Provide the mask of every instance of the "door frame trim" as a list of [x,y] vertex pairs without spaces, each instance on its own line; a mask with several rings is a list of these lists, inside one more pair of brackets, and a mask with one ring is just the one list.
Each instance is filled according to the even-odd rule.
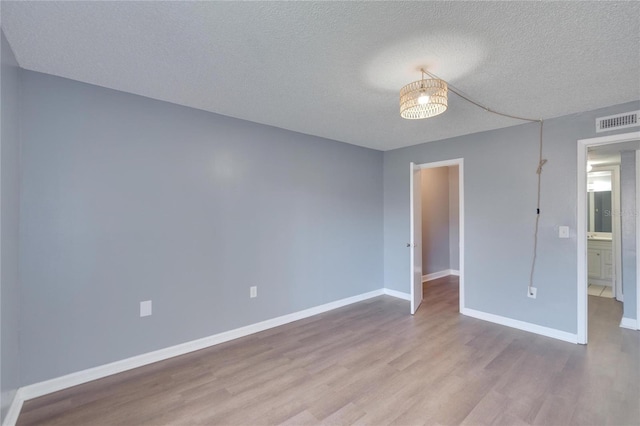
[[[635,329],[640,331],[640,253],[639,249],[640,245],[640,150],[636,150],[636,161],[635,168],[636,174],[635,178],[636,190],[635,192],[636,196],[636,201],[635,205],[636,209],[636,277],[636,320]],[[630,324],[625,324],[625,319],[624,316],[621,322],[621,327],[623,327]],[[631,319],[627,319],[628,322],[632,322]],[[638,132],[639,138],[640,140],[640,132]]]
[[[422,213],[421,204],[422,200],[421,193],[421,167],[410,161],[410,233],[409,237],[410,277],[410,314],[413,315],[417,312],[422,302],[423,296],[422,282],[421,278],[423,273],[422,268],[422,241],[416,241],[416,234],[418,229],[422,232]],[[419,260],[419,273],[420,279],[417,278],[417,268],[418,264],[417,259]],[[415,291],[418,286],[420,289],[419,299]],[[420,244],[420,256],[415,252]],[[420,215],[416,215],[416,205],[419,209]],[[420,183],[415,183],[417,179]],[[420,193],[420,197],[415,196]]]
[[[464,213],[464,158],[455,158],[455,159],[419,164],[412,163],[418,168],[425,169],[454,166],[458,166],[458,187],[459,209],[459,273],[459,311],[462,312],[465,310],[465,250]],[[409,242],[412,238],[411,231],[414,225],[411,221],[413,220],[413,212],[410,212],[410,229]],[[413,300],[413,287],[411,284],[411,275],[409,275],[409,284],[411,297]],[[413,193],[413,187],[410,183],[410,189],[412,195]],[[411,267],[409,272],[413,275],[413,267]],[[414,260],[411,258],[411,266]],[[411,208],[411,202],[409,206]],[[411,257],[411,251],[409,255]]]
[[[576,228],[577,248],[576,252],[577,258],[577,341],[580,344],[587,344],[588,338],[588,308],[587,285],[587,234],[586,213],[587,175],[586,167],[588,148],[592,147],[640,140],[640,131],[634,132],[577,140],[577,200],[576,204],[577,222]],[[638,175],[635,180],[638,182]],[[638,307],[640,302],[636,302]]]

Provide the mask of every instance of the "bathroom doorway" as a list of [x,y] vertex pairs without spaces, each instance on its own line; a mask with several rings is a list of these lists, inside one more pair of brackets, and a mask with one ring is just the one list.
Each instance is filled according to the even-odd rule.
[[[619,326],[636,330],[640,329],[637,312],[640,302],[640,294],[637,277],[640,273],[640,251],[635,250],[640,244],[640,223],[639,206],[640,174],[637,167],[640,163],[640,132],[629,133],[577,140],[577,284],[577,342],[583,344],[587,343],[591,334],[588,320],[592,302],[606,300],[619,317]],[[606,166],[616,166],[605,162],[596,161],[598,156],[611,155],[620,155],[619,168],[612,167],[611,172],[612,182],[611,209],[605,213],[608,196],[591,196],[589,192],[604,192],[595,190],[595,178],[590,191],[588,187],[591,171],[606,171]],[[602,290],[598,296],[588,296],[589,275],[605,280],[611,275],[611,292],[614,298],[602,299]],[[605,229],[609,226],[607,217],[597,218],[598,214],[611,216],[611,259],[608,258],[608,247],[595,247],[589,240],[607,241]],[[615,209],[615,179],[617,169],[619,178],[619,209]],[[616,221],[619,221],[619,236],[616,243]],[[593,260],[593,265],[589,265],[589,260]],[[597,257],[598,249],[600,254],[598,262]],[[595,228],[589,228],[592,222]],[[600,229],[595,229],[597,222]],[[590,197],[593,201],[589,206]]]
[[620,192],[620,153],[595,148],[588,151],[587,179],[587,245],[588,287],[587,292],[589,296],[612,298],[622,302],[621,257]]

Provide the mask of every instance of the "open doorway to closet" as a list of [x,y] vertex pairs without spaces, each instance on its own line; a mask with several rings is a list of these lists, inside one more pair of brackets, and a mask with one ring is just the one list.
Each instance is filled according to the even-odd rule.
[[458,306],[459,252],[459,165],[421,169],[422,209],[422,269],[423,303],[429,306],[428,300],[441,300],[446,299],[448,305]]
[[464,297],[463,274],[464,255],[463,250],[464,233],[463,182],[463,163],[461,159],[417,165],[411,164],[411,232],[412,240],[408,245],[411,249],[411,311],[413,315],[424,300],[427,304],[431,298],[438,301],[447,300],[446,306],[454,304],[454,309],[462,310]]

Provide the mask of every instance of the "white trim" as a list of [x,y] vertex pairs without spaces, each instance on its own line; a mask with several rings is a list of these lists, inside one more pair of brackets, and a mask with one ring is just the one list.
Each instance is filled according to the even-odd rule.
[[[640,275],[640,253],[638,249],[640,246],[640,173],[640,150],[636,150],[635,158],[636,162],[635,166],[636,170],[636,203],[635,207],[636,219],[636,300],[636,330],[640,330],[640,284],[638,284]],[[637,133],[640,140],[640,132]]]
[[461,313],[468,316],[482,320],[510,327],[529,332],[548,337],[572,343],[578,343],[578,339],[577,335],[563,331],[534,324],[517,320],[472,309],[465,308]]
[[464,190],[464,159],[459,159],[459,177],[458,175],[459,183],[459,270],[457,270],[459,277],[459,311],[462,312],[465,308],[465,275],[464,271],[465,259],[465,210],[464,205],[465,201]]
[[4,426],[15,426],[17,422],[24,400],[21,389],[19,389],[15,392],[13,400],[2,424]]
[[23,387],[18,390],[21,400],[27,400],[108,376],[195,351],[259,332],[322,313],[385,294],[382,288],[374,291],[339,300],[311,308],[210,336],[136,356],[63,376]]
[[577,342],[581,344],[587,343],[587,282],[587,221],[586,209],[587,201],[587,172],[586,168],[587,156],[587,145],[578,140],[577,159],[577,227],[576,229],[577,241]]
[[457,158],[459,159],[454,159],[435,162],[426,163],[418,164],[416,166],[417,168],[424,169],[437,168],[442,167],[457,166],[461,165],[463,161],[463,158]]
[[422,276],[422,282],[425,282],[445,277],[450,275],[449,270],[444,270],[436,272],[425,275]]
[[464,210],[464,158],[453,159],[416,165],[421,169],[425,169],[441,167],[458,166],[459,194],[458,192],[459,202],[459,269],[456,274],[460,276],[459,283],[459,309],[461,313],[465,308],[465,281],[464,276],[465,252],[464,248],[465,236],[464,228],[465,221]]
[[[614,278],[613,282],[614,286],[614,298],[623,303],[622,282],[622,241],[621,218],[620,214],[617,214],[613,216],[613,235],[612,241],[614,260]],[[612,200],[613,204],[613,208],[620,212],[621,210],[621,195],[620,172],[620,166],[614,166],[613,181],[613,185],[615,189],[615,196]]]
[[444,270],[425,275],[422,276],[422,282],[425,282],[452,275],[456,276],[460,276],[460,272],[456,270],[449,269],[445,270]]
[[638,322],[634,319],[622,317],[620,324],[620,327],[623,328],[634,330],[640,330],[640,328]]
[[[585,139],[577,140],[577,201],[576,205],[577,213],[577,227],[576,231],[577,245],[577,336],[577,342],[583,344],[587,344],[588,327],[587,269],[587,238],[586,215],[586,176],[587,149],[591,147],[631,141],[640,140],[640,132],[633,132],[629,133]],[[638,238],[638,232],[636,232],[636,238]]]
[[410,301],[412,296],[408,293],[398,291],[390,289],[384,288],[383,291],[384,294],[393,297],[408,301]]
[[[421,195],[421,167],[416,165],[410,161],[410,228],[409,232],[410,262],[410,293],[411,297],[410,312],[413,316],[421,304],[423,297],[423,293],[422,283],[420,275],[422,271],[422,235],[421,230],[422,226]],[[416,251],[419,243],[420,245],[419,256]],[[416,209],[419,209],[419,215],[416,215]],[[419,200],[416,199],[416,194],[419,194]],[[419,229],[420,236],[417,235]],[[416,241],[417,237],[421,240]]]

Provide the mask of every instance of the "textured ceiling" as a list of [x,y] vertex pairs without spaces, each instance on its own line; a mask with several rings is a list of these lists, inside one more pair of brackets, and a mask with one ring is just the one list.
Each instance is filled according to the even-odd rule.
[[640,2],[194,2],[2,2],[1,24],[21,67],[274,126],[382,150],[390,149],[517,124],[515,120],[493,116],[450,93],[450,110],[435,118],[415,121],[401,120],[398,110],[398,91],[403,85],[420,78],[418,70],[422,65],[490,108],[522,116],[549,118],[640,99]]

